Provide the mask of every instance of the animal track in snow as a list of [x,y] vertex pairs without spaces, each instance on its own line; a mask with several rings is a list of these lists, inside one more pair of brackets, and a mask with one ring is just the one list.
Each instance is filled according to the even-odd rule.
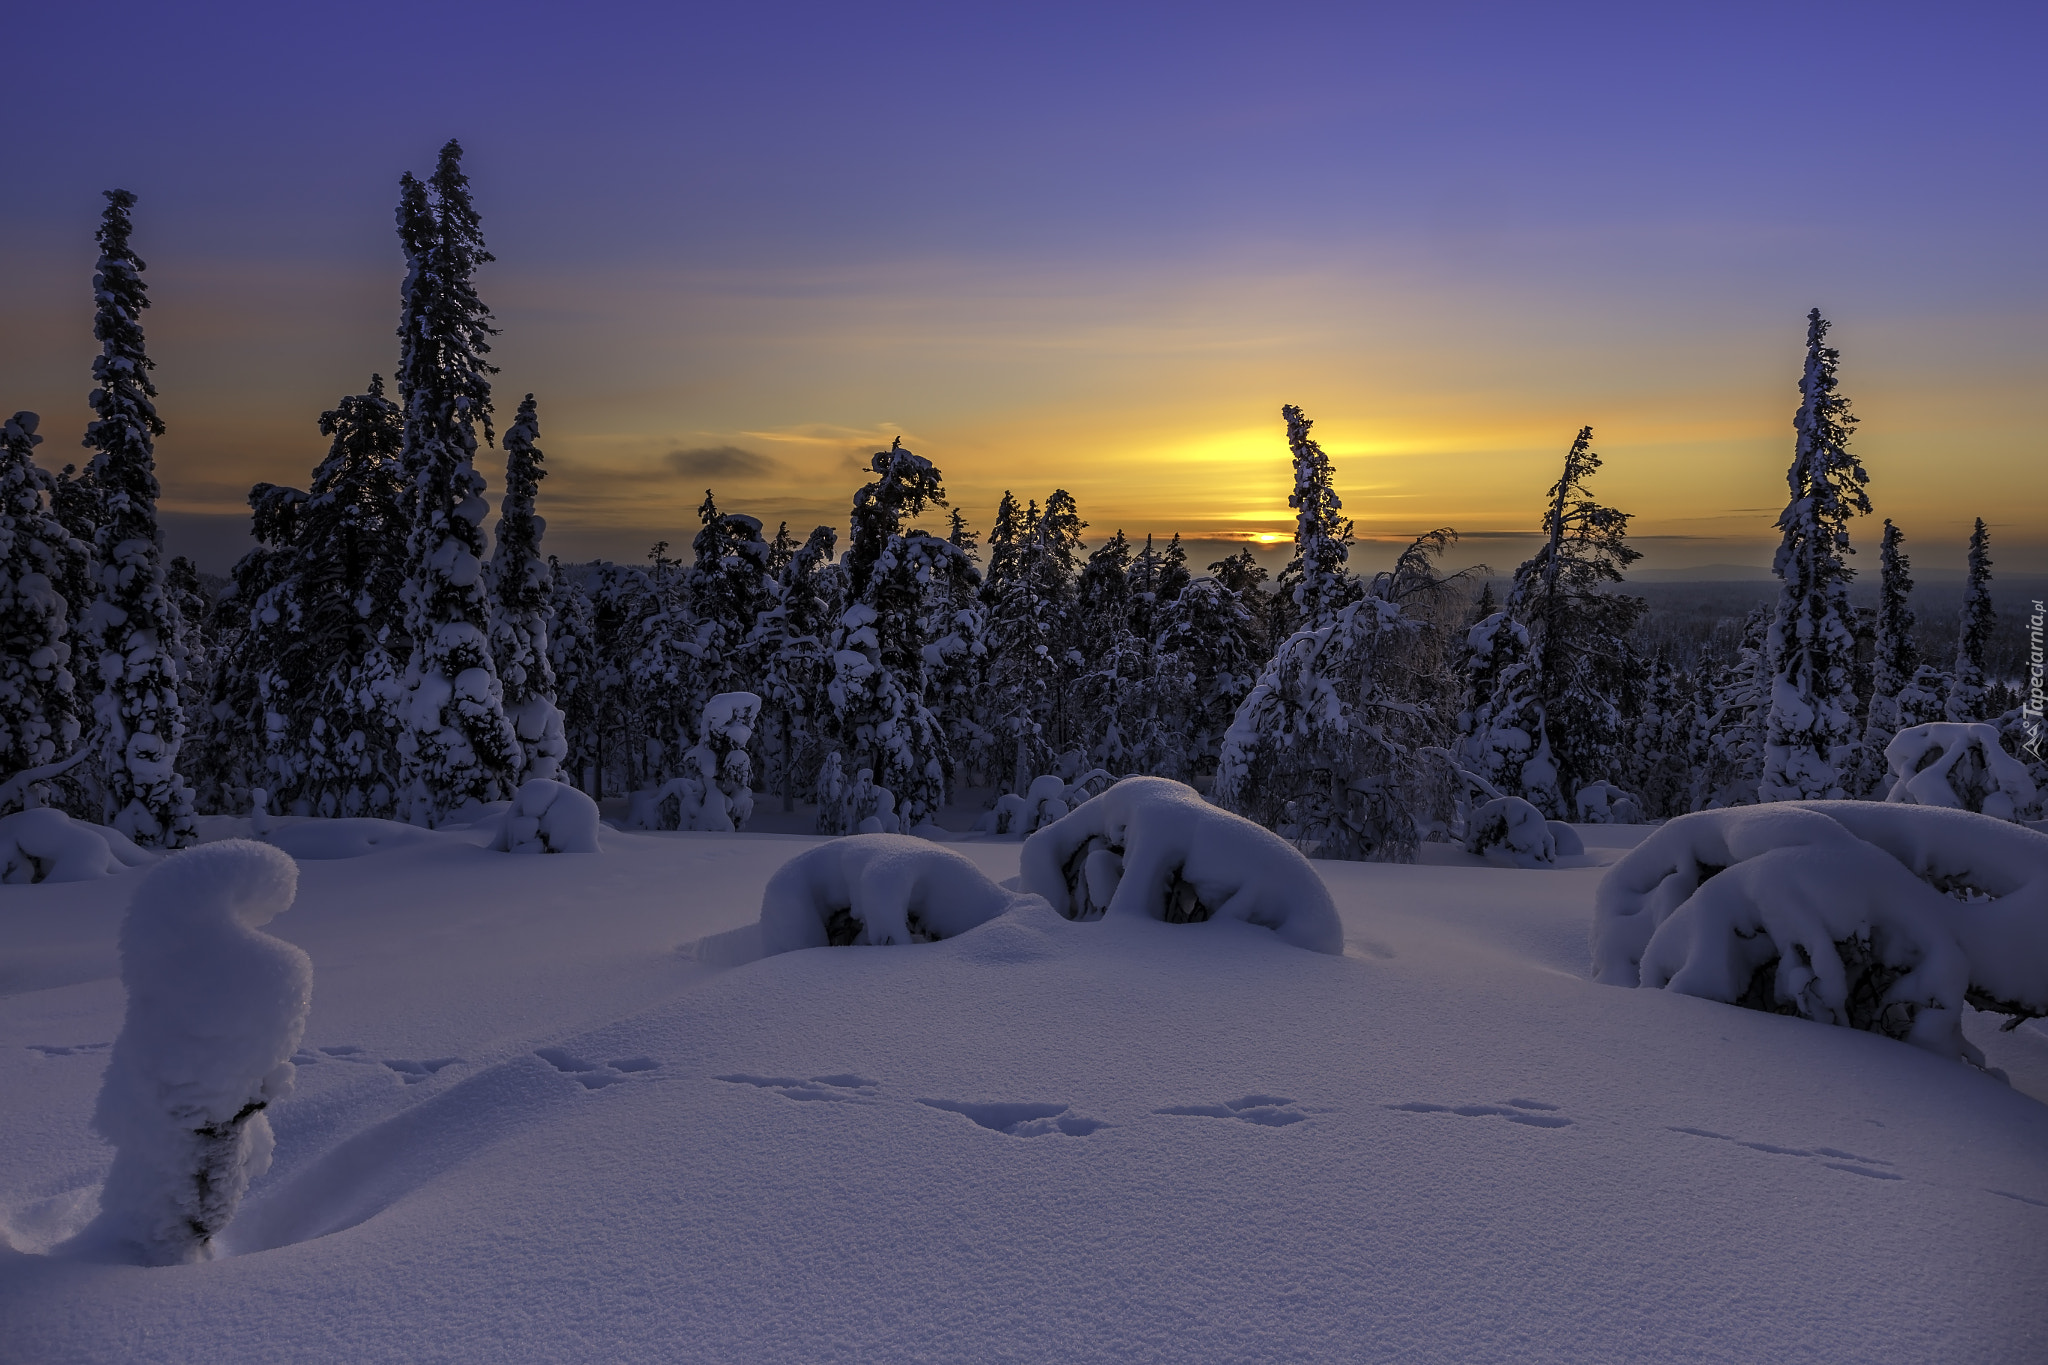
[[461,1063],[464,1059],[457,1057],[442,1057],[422,1060],[400,1059],[383,1059],[381,1065],[398,1074],[404,1083],[410,1085],[429,1079],[441,1070],[449,1066]]
[[1073,1137],[1086,1136],[1110,1125],[1105,1121],[1069,1113],[1071,1106],[1066,1104],[1022,1102],[966,1102],[936,1099],[918,1099],[918,1104],[964,1116],[980,1127],[1012,1137],[1031,1137],[1057,1134]]
[[1667,1131],[1724,1142],[1765,1154],[1810,1159],[1829,1169],[1880,1180],[1905,1180],[1904,1176],[1882,1168],[1893,1163],[1826,1146],[1807,1148],[1790,1147],[1772,1143],[1747,1141],[1709,1130],[1686,1126],[1670,1126]]
[[2042,1208],[2048,1208],[2048,1200],[2039,1199],[2005,1190],[1991,1189],[1987,1188],[1987,1192],[2022,1203]]
[[1292,1098],[1255,1092],[1238,1099],[1217,1104],[1173,1106],[1156,1110],[1155,1114],[1171,1116],[1190,1116],[1237,1120],[1264,1127],[1282,1127],[1305,1121],[1309,1115],[1300,1111],[1297,1102]]
[[808,1079],[739,1073],[733,1073],[712,1077],[722,1082],[772,1091],[793,1102],[873,1102],[876,1098],[879,1083],[854,1074],[836,1074],[813,1077]]
[[658,1069],[661,1063],[644,1055],[618,1059],[604,1063],[591,1062],[575,1056],[562,1048],[547,1047],[536,1050],[535,1055],[547,1062],[558,1071],[571,1076],[587,1089],[595,1090],[630,1079],[635,1076]]
[[48,1058],[64,1056],[97,1054],[108,1050],[112,1044],[108,1042],[98,1042],[69,1045],[54,1045],[32,1044],[25,1045],[27,1049]]
[[1480,1103],[1449,1105],[1418,1101],[1388,1104],[1386,1108],[1400,1112],[1423,1114],[1445,1113],[1463,1117],[1500,1117],[1524,1126],[1543,1128],[1559,1128],[1571,1126],[1574,1122],[1559,1112],[1559,1106],[1542,1101],[1523,1098],[1512,1098],[1501,1104],[1486,1104]]

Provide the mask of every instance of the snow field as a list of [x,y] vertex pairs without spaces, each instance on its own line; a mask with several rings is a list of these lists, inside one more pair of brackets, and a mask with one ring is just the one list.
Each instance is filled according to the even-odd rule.
[[[958,936],[902,948],[793,951],[718,971],[694,943],[750,925],[772,875],[819,840],[767,835],[601,834],[601,858],[512,858],[487,851],[488,830],[451,830],[364,857],[302,864],[298,904],[269,928],[312,956],[317,982],[294,1097],[273,1109],[277,1154],[210,1264],[149,1270],[0,1251],[0,1357],[34,1360],[1226,1359],[1560,1361],[2032,1358],[2048,1328],[2035,1288],[2048,1263],[2048,1109],[1977,1071],[1874,1035],[1588,980],[1587,943],[1600,868],[1646,830],[1588,827],[1579,865],[1524,872],[1433,846],[1428,865],[1315,864],[1343,921],[1344,955],[1303,952],[1256,924],[1175,925],[1136,915],[1073,923],[1029,900]],[[109,1155],[85,1128],[122,997],[111,975],[112,911],[136,881],[126,876],[0,892],[0,942],[29,951],[0,996],[0,1094],[32,1098],[0,1106],[0,1196],[11,1240],[36,1248],[85,1217]],[[2017,1083],[2048,1095],[2048,1039],[2030,1025],[1992,1044]],[[1015,842],[953,845],[992,880],[1017,875],[1021,848]]]

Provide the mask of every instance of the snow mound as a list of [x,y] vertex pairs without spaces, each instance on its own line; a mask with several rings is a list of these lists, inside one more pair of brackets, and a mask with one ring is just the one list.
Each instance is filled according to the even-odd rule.
[[871,833],[842,837],[798,855],[771,876],[763,895],[760,918],[761,949],[769,955],[814,947],[918,943],[950,938],[991,920],[1026,898],[999,887],[965,857],[914,836]]
[[156,1264],[190,1263],[211,1258],[214,1238],[230,1220],[250,1182],[269,1168],[273,1142],[264,1108],[289,1093],[311,993],[312,966],[305,952],[258,929],[295,900],[298,866],[278,848],[232,839],[187,850],[163,861],[140,883],[120,931],[121,975],[128,996],[125,1022],[112,1050],[94,1116],[94,1127],[118,1149],[102,1194],[100,1218],[79,1239],[78,1249]]
[[1588,824],[1642,824],[1641,802],[1634,795],[1605,780],[1588,783],[1577,791],[1575,802],[1578,822]]
[[123,833],[113,829],[73,820],[63,812],[52,808],[35,808],[0,817],[0,884],[83,881],[106,876],[153,861],[153,855],[136,847]]
[[1128,777],[1029,838],[1022,849],[1020,888],[1045,898],[1069,920],[1093,920],[1108,914],[1142,916],[1175,924],[1232,918],[1272,929],[1286,942],[1318,952],[1342,954],[1342,928],[1331,897],[1317,871],[1292,845],[1261,826],[1206,803],[1191,787],[1162,777]]
[[1959,1030],[1963,1004],[2022,1017],[2048,1015],[2048,836],[1966,811],[1860,802],[1810,802],[1702,812],[1673,819],[1615,865],[1601,884],[1596,900],[1593,951],[1596,978],[1606,984],[1655,987],[1879,1032],[1948,1056],[1974,1056]]
[[1488,861],[1521,868],[1554,867],[1560,850],[1552,826],[1533,804],[1519,797],[1503,796],[1488,801],[1476,810],[1469,821],[1465,847],[1470,852],[1485,857]]
[[1884,750],[1891,784],[1885,800],[1890,803],[1950,808],[1980,813],[2009,821],[2017,821],[2033,809],[2039,793],[2025,765],[2002,749],[1998,727],[1983,723],[1931,722],[1899,731]]
[[565,783],[537,777],[522,784],[502,819],[491,847],[500,852],[534,854],[598,852],[599,809],[590,796]]

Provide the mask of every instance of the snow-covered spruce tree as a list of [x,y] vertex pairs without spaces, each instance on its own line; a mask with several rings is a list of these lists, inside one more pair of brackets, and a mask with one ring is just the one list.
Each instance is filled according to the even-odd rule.
[[988,672],[986,727],[996,736],[991,777],[1006,790],[1019,791],[1052,759],[1054,748],[1048,729],[1062,669],[1060,646],[1063,603],[1048,594],[1049,576],[1042,572],[1044,548],[1039,531],[1040,514],[1034,500],[1020,517],[1021,527],[1003,577],[986,583]]
[[1215,774],[1224,739],[1266,660],[1260,645],[1259,624],[1238,594],[1211,577],[1196,577],[1161,613],[1154,684],[1165,719],[1161,732],[1172,742],[1157,773],[1201,785]]
[[1955,664],[1945,700],[1945,720],[1971,723],[1989,718],[1987,699],[1991,689],[1985,668],[1985,653],[1995,625],[1995,615],[1989,591],[1992,562],[1989,556],[1987,527],[1982,518],[1976,518],[1969,546],[1967,589],[1961,613]]
[[830,712],[825,689],[832,670],[827,642],[832,628],[844,612],[843,578],[834,558],[837,531],[821,525],[778,567],[770,602],[758,614],[746,647],[750,656],[759,660],[760,682],[774,766],[771,789],[780,792],[785,812],[793,810],[799,794],[817,787],[816,769],[823,758],[821,722]]
[[84,708],[71,669],[70,611],[61,586],[74,583],[88,551],[64,529],[48,505],[52,481],[33,461],[38,417],[33,412],[17,412],[0,429],[0,778],[8,782],[0,801],[0,815],[8,814],[34,799],[19,777],[74,757],[81,735]]
[[475,269],[493,259],[483,243],[455,139],[443,146],[429,183],[404,175],[397,224],[409,267],[403,291],[399,387],[404,416],[403,470],[411,493],[407,625],[414,647],[405,673],[404,815],[432,827],[463,806],[507,797],[514,788],[524,753],[507,717],[490,647],[491,604],[484,584],[484,480],[474,467],[479,422],[487,442],[492,439],[489,346],[492,318],[472,284]]
[[694,562],[683,575],[694,629],[690,648],[696,683],[707,701],[711,695],[755,685],[760,661],[751,655],[747,643],[757,617],[773,598],[770,545],[762,538],[762,523],[751,515],[720,512],[709,489],[699,509],[701,528],[692,543]]
[[1802,402],[1794,420],[1798,439],[1788,477],[1791,499],[1777,522],[1783,536],[1772,567],[1781,584],[1777,606],[1765,640],[1770,690],[1758,800],[1840,799],[1857,732],[1853,676],[1854,639],[1847,597],[1850,517],[1870,512],[1865,469],[1846,447],[1856,421],[1837,385],[1838,350],[1825,344],[1830,324],[1815,309],[1810,312],[1806,361],[1800,385]]
[[1640,554],[1626,543],[1628,515],[1589,498],[1585,485],[1601,465],[1587,426],[1577,433],[1560,478],[1547,492],[1543,546],[1516,571],[1506,606],[1473,624],[1465,635],[1466,702],[1460,714],[1460,762],[1509,794],[1522,796],[1552,818],[1572,818],[1574,795],[1581,786],[1621,776],[1628,706],[1645,672],[1629,637],[1644,607],[1642,600],[1607,591]]
[[647,566],[626,572],[616,583],[628,650],[622,662],[630,762],[626,781],[629,787],[676,777],[693,738],[703,701],[697,621],[689,606],[685,566],[669,556],[665,540],[650,548]]
[[1764,643],[1771,619],[1769,611],[1759,605],[1748,614],[1736,660],[1721,669],[1710,689],[1703,689],[1706,705],[1700,785],[1696,792],[1695,809],[1709,809],[1757,803],[1757,785],[1763,770],[1764,723],[1769,709],[1771,688]]
[[152,1265],[188,1264],[211,1258],[214,1238],[230,1222],[250,1182],[268,1169],[274,1144],[265,1109],[290,1092],[312,986],[311,962],[303,951],[259,928],[294,902],[298,865],[276,847],[230,839],[181,853],[150,870],[134,898],[120,931],[121,972],[128,999],[123,1028],[113,1047],[94,1115],[94,1127],[116,1147],[96,1222],[80,1239]]
[[1223,742],[1212,801],[1266,826],[1312,856],[1365,861],[1411,861],[1426,828],[1444,820],[1452,797],[1442,765],[1423,752],[1441,743],[1443,726],[1415,696],[1428,658],[1441,650],[1426,634],[1422,618],[1404,606],[1442,587],[1428,563],[1450,543],[1451,533],[1437,530],[1408,547],[1394,572],[1380,576],[1367,596],[1340,609],[1329,625],[1297,631],[1284,642],[1243,701]]
[[[978,579],[953,573],[927,585],[925,622],[927,675],[926,692],[928,706],[939,719],[961,781],[972,781],[968,774],[986,771],[993,736],[979,724],[988,660],[987,613],[980,600]],[[958,507],[949,511],[948,541],[971,567],[977,563],[976,535],[968,528]]]
[[562,765],[564,777],[589,795],[598,795],[598,662],[594,608],[590,598],[573,575],[552,555],[548,556],[550,629],[548,645],[550,665],[555,681],[555,701],[563,716],[565,753]]
[[1354,523],[1341,515],[1342,503],[1334,488],[1334,469],[1327,455],[1310,435],[1313,424],[1298,406],[1289,405],[1282,408],[1293,460],[1295,484],[1287,505],[1297,510],[1294,559],[1286,566],[1279,581],[1280,592],[1289,605],[1287,624],[1293,629],[1315,629],[1330,623],[1339,609],[1359,595],[1346,566]]
[[145,848],[178,848],[196,838],[191,791],[176,770],[184,727],[157,523],[153,441],[165,429],[156,411],[140,315],[148,305],[140,260],[130,247],[132,192],[112,189],[97,237],[101,250],[94,275],[96,356],[91,404],[96,414],[83,443],[95,452],[86,473],[96,500],[95,555],[98,567],[97,595],[81,626],[100,687],[92,708],[101,733],[105,821]]
[[1140,770],[1141,716],[1145,703],[1150,657],[1149,641],[1143,648],[1131,630],[1131,564],[1134,551],[1121,528],[1088,556],[1077,585],[1075,608],[1078,641],[1086,662],[1076,683],[1076,742],[1083,747],[1091,763],[1119,775]]
[[1899,698],[1919,667],[1918,649],[1913,637],[1915,618],[1909,600],[1914,583],[1910,575],[1910,560],[1901,547],[1903,534],[1889,519],[1885,520],[1880,555],[1880,595],[1875,617],[1870,699],[1868,703],[1859,764],[1859,795],[1882,798],[1890,783],[1882,755],[1899,728]]
[[507,470],[490,569],[490,582],[497,602],[490,629],[494,660],[503,692],[505,714],[512,723],[523,753],[522,778],[557,779],[567,752],[563,715],[556,703],[556,682],[548,645],[553,606],[553,579],[539,549],[546,523],[534,510],[539,483],[545,475],[542,453],[535,444],[539,434],[535,397],[528,393],[504,436]]
[[903,448],[900,437],[893,440],[890,451],[874,453],[869,466],[879,476],[856,491],[850,520],[852,533],[847,563],[851,596],[857,600],[867,591],[868,579],[891,537],[897,534],[905,520],[919,516],[927,506],[946,506],[939,470],[931,462]]
[[844,613],[834,634],[833,677],[826,690],[833,710],[832,739],[848,773],[871,772],[873,785],[892,794],[894,811],[903,832],[929,820],[943,803],[952,763],[940,720],[928,707],[923,604],[928,584],[954,575],[972,585],[979,576],[963,551],[943,539],[915,530],[891,535],[869,570],[866,591]]
[[1258,651],[1262,657],[1270,654],[1272,644],[1270,598],[1261,586],[1269,576],[1267,570],[1257,562],[1249,545],[1245,545],[1235,554],[1207,566],[1209,574],[1220,584],[1235,595],[1254,619],[1258,634]]

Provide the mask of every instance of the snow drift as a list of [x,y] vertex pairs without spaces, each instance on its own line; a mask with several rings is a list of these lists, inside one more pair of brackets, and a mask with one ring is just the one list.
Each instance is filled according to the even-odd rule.
[[814,947],[920,943],[954,937],[1003,913],[1024,898],[997,885],[965,857],[915,836],[871,833],[842,837],[798,855],[771,876],[763,895],[760,918],[761,949],[769,955]]
[[162,1266],[206,1260],[251,1181],[269,1168],[273,1135],[263,1109],[289,1093],[311,994],[312,964],[303,950],[258,930],[296,897],[297,867],[289,856],[264,844],[233,839],[181,852],[154,868],[138,888],[120,932],[121,975],[128,997],[125,1021],[113,1048],[94,1115],[94,1127],[117,1148],[101,1199],[101,1216],[79,1239],[81,1249]]
[[2048,1016],[2048,836],[1966,811],[1861,802],[1810,802],[1700,812],[1670,821],[1613,867],[1596,898],[1593,949],[1596,978],[1604,983],[1655,987],[1879,1032],[1951,1057],[1975,1054],[1959,1031],[1964,1003],[2019,1018]]
[[79,881],[102,877],[151,862],[155,856],[137,847],[120,831],[70,819],[64,812],[49,808],[35,808],[0,817],[0,884]]
[[1175,924],[1232,918],[1272,929],[1286,942],[1318,952],[1342,954],[1342,928],[1329,892],[1311,864],[1287,841],[1258,825],[1206,803],[1191,787],[1162,777],[1128,777],[1029,838],[1022,849],[1020,888],[1045,898],[1069,920],[1093,920],[1109,914],[1143,916]]

